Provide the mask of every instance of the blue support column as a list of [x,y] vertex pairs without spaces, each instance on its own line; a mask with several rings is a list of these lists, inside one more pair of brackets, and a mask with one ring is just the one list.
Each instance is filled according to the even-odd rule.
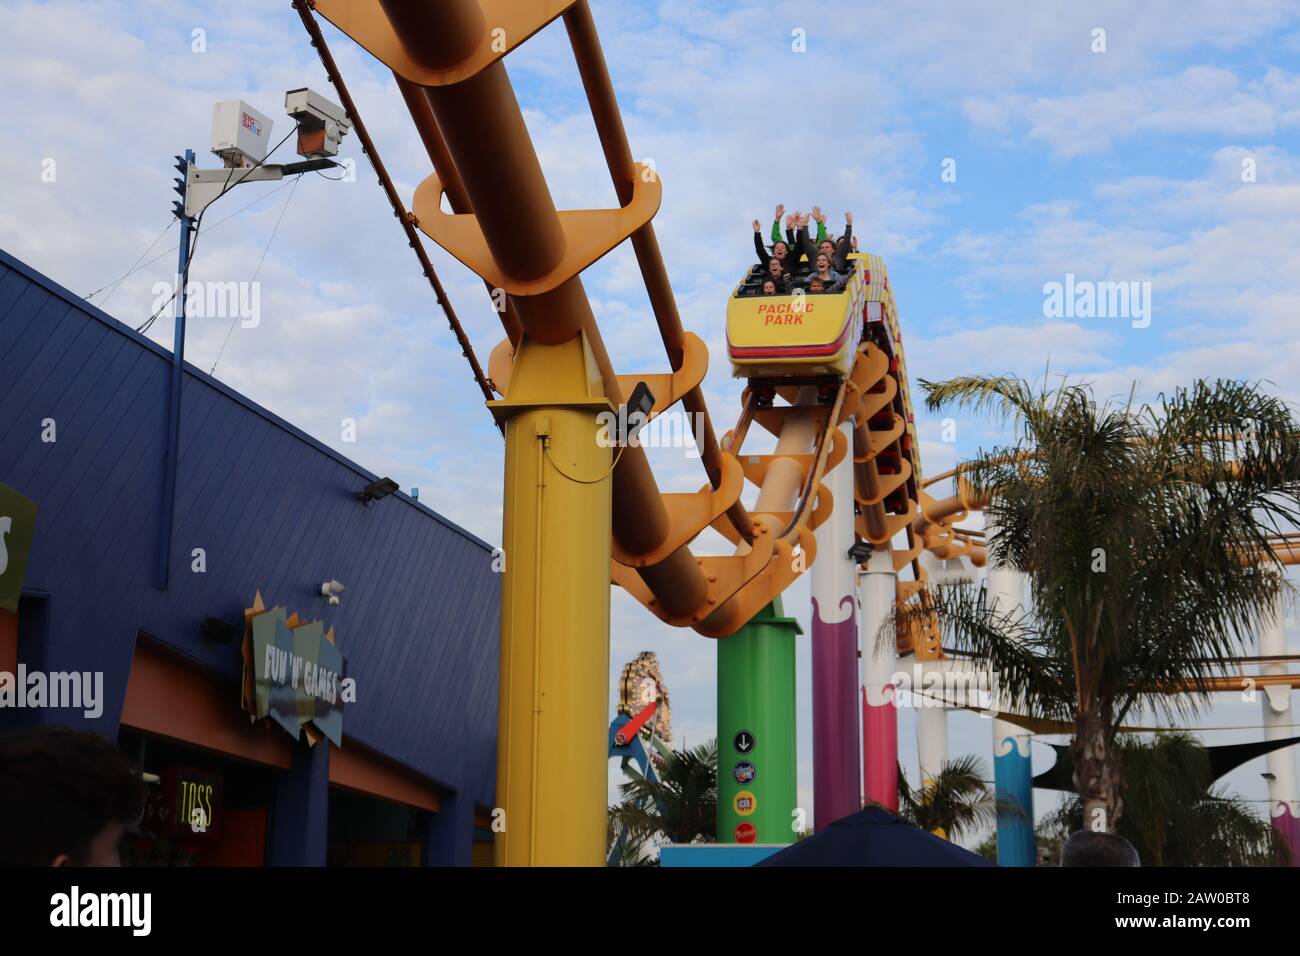
[[1000,812],[997,823],[997,840],[998,862],[1001,866],[1036,867],[1036,857],[1032,792],[1033,788],[1030,742],[1032,734],[1012,723],[994,719],[994,779],[996,796],[1014,802],[1022,811],[1023,817]]
[[450,791],[443,794],[439,812],[430,815],[424,835],[424,866],[471,866],[475,810],[474,800],[467,795]]
[[276,776],[268,844],[268,866],[325,866],[328,833],[329,763],[329,744],[324,741],[309,749],[303,741],[295,745],[293,766]]

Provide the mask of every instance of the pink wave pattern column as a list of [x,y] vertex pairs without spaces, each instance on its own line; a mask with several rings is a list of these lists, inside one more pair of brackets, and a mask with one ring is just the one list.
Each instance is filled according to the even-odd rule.
[[1274,808],[1274,812],[1271,820],[1272,826],[1279,838],[1288,848],[1290,852],[1290,867],[1300,867],[1300,821],[1292,811],[1290,804],[1286,802],[1279,802]]
[[863,735],[864,791],[866,800],[880,804],[894,812],[898,811],[898,747],[897,716],[893,684],[886,684],[882,696],[884,702],[873,704],[868,688],[863,688]]
[[838,610],[844,620],[826,622],[816,596],[812,600],[812,676],[814,783],[814,825],[818,830],[860,809],[860,785],[857,743],[857,625],[855,596],[846,594],[839,599]]

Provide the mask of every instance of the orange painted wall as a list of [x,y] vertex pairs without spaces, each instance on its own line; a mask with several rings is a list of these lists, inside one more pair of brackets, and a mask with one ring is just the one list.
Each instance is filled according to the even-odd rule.
[[350,741],[345,741],[345,747],[331,751],[329,765],[329,780],[331,784],[436,813],[441,807],[440,792],[434,785]]
[[[239,688],[225,685],[184,661],[143,641],[136,644],[121,722],[126,727],[282,769],[292,766],[292,740],[268,721],[253,725],[239,706]],[[331,784],[436,813],[442,804],[437,786],[347,739],[343,748],[331,750],[329,780]]]
[[240,707],[238,688],[221,684],[199,670],[143,642],[138,642],[133,658],[121,721],[123,726],[283,769],[290,767],[292,762],[291,740],[277,728],[253,725]]

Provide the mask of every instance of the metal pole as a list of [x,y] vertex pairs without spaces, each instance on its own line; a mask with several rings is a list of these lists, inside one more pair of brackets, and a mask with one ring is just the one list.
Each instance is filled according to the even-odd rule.
[[598,415],[612,408],[589,376],[591,360],[584,334],[561,344],[549,345],[522,339],[505,399],[489,405],[505,424],[503,543],[506,565],[502,591],[496,805],[505,811],[505,830],[495,839],[495,863],[507,866],[598,866],[604,864],[606,843],[612,450],[599,441]]
[[186,285],[191,243],[192,224],[184,209],[186,172],[196,159],[192,150],[187,149],[184,154],[185,170],[181,171],[180,230],[172,364],[169,381],[167,430],[164,470],[162,511],[160,516],[159,589],[166,590],[169,585],[170,562],[179,451],[180,419],[186,325]]

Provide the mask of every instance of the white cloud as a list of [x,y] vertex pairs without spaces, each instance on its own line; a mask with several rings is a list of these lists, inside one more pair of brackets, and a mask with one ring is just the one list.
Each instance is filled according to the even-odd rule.
[[1217,67],[1196,65],[1175,76],[1137,79],[1105,88],[1095,88],[1068,95],[1033,95],[1010,93],[964,101],[964,117],[974,125],[1001,133],[1024,126],[1028,139],[1046,144],[1057,157],[1065,159],[1108,150],[1118,141],[1146,136],[1204,134],[1237,138],[1263,137],[1300,126],[1300,109],[1296,105],[1300,76],[1272,68],[1260,78],[1243,82],[1233,71]]

